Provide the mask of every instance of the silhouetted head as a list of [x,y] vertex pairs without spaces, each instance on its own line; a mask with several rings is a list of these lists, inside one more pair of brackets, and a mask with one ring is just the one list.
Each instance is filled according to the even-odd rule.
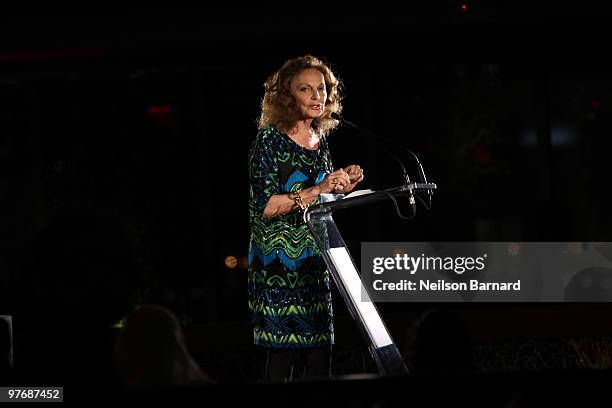
[[206,378],[190,355],[185,345],[181,325],[176,317],[171,311],[164,307],[156,305],[144,305],[130,314],[126,320],[125,324],[118,337],[115,349],[115,364],[121,379],[126,386],[167,386],[186,385],[205,381]]

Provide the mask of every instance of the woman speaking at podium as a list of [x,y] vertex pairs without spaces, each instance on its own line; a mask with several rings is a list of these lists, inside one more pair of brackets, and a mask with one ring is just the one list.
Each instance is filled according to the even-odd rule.
[[329,116],[341,111],[340,81],[326,64],[311,55],[289,60],[264,83],[264,93],[258,125],[259,130],[249,152],[249,212],[250,230],[248,283],[249,309],[254,327],[254,343],[266,349],[265,381],[287,381],[298,378],[328,378],[330,374],[331,348],[334,343],[333,317],[329,274],[316,243],[302,217],[303,210],[317,202],[320,193],[349,193],[364,178],[362,169],[357,164],[333,171],[327,139],[328,135],[339,123]]

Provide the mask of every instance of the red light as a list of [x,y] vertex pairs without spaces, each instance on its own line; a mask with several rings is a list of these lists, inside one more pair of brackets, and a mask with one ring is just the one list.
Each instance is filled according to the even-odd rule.
[[468,5],[464,3],[460,5],[460,8],[461,12],[467,12],[468,10]]
[[599,110],[601,105],[600,104],[599,100],[595,99],[594,98],[591,102],[591,106],[593,110]]
[[169,114],[172,110],[171,106],[167,105],[164,105],[160,106],[150,106],[147,110],[147,114],[150,115],[160,115]]
[[248,269],[248,258],[246,257],[241,257],[239,260],[239,266],[244,269]]
[[147,108],[146,115],[149,120],[151,120],[154,125],[160,127],[164,127],[169,125],[171,120],[172,112],[172,107],[167,104],[162,105],[152,105]]
[[476,145],[475,148],[475,157],[476,161],[483,163],[487,163],[492,161],[492,157],[489,151],[482,146],[480,145]]

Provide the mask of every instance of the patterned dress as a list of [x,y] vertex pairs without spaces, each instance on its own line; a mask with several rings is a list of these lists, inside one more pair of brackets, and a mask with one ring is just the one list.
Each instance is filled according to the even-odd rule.
[[330,277],[313,236],[302,219],[302,212],[298,210],[284,215],[265,219],[262,214],[271,196],[308,188],[322,181],[327,174],[333,171],[327,141],[322,137],[317,150],[309,150],[300,146],[281,130],[271,125],[259,131],[249,153],[250,196],[249,200],[250,236],[248,281],[249,309],[254,327],[254,344],[273,348],[306,348],[334,344],[333,318],[330,285]]

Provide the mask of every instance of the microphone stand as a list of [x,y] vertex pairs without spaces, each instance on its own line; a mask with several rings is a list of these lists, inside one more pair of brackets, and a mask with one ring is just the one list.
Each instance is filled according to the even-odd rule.
[[[384,145],[379,141],[381,141],[401,149],[411,154],[416,161],[419,173],[419,177],[423,185],[429,185],[428,181],[421,163],[418,157],[414,152],[399,144],[377,135],[360,127],[349,121],[344,119],[338,114],[334,112],[330,115],[334,119],[353,128],[361,134],[372,139],[373,142],[382,150],[394,159],[401,167],[406,185],[410,185],[411,183],[409,176],[402,161]],[[412,210],[412,214],[411,218],[416,214],[416,201],[411,189],[410,188],[409,201]],[[428,201],[428,205],[419,197],[427,209],[431,209],[433,192],[431,189],[427,189]],[[391,196],[398,211],[398,215],[402,218],[409,219],[401,215],[395,199]]]

